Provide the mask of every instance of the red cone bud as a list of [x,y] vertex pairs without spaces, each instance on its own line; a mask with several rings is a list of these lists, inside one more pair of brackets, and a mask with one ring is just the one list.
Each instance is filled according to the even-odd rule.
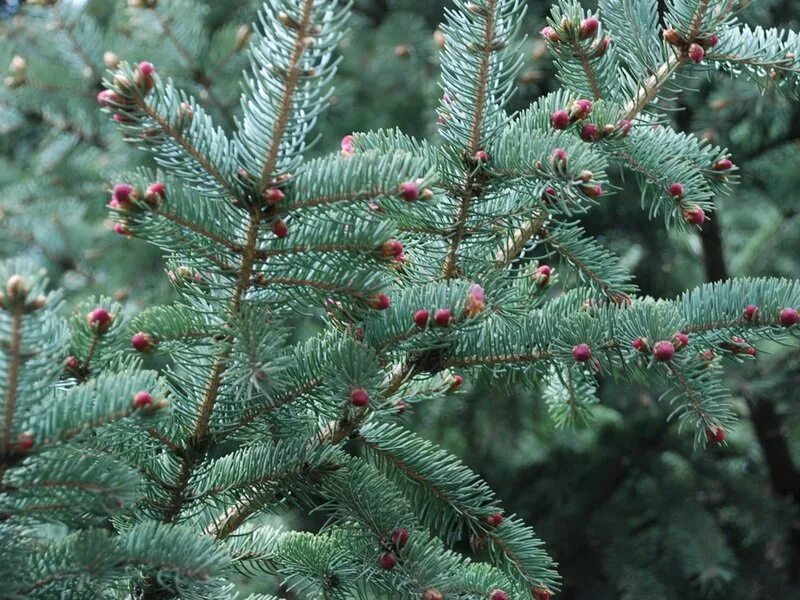
[[453,392],[457,390],[462,386],[464,379],[461,375],[456,374],[452,376],[452,381],[448,389],[448,392]]
[[745,320],[752,321],[758,320],[760,313],[759,309],[754,305],[748,305],[743,312],[743,317]]
[[400,193],[403,199],[407,201],[414,201],[418,199],[420,195],[420,190],[418,185],[414,182],[409,181],[402,183],[399,187]]
[[78,370],[80,366],[80,362],[77,358],[73,356],[69,356],[65,362],[65,367],[69,370],[74,371]]
[[551,155],[551,161],[555,169],[556,168],[560,168],[565,169],[567,165],[568,158],[568,154],[564,149],[560,148],[555,148]]
[[669,195],[675,198],[682,198],[685,192],[684,186],[680,183],[672,183],[668,189]]
[[560,38],[557,32],[550,26],[545,26],[540,32],[541,36],[551,43],[556,43],[560,42]]
[[669,44],[675,46],[683,46],[684,42],[683,38],[679,32],[672,28],[668,28],[663,33],[663,39]]
[[20,434],[17,438],[17,445],[22,452],[28,452],[33,448],[34,444],[34,437],[32,433],[27,431]]
[[108,330],[113,320],[113,316],[105,309],[101,307],[97,307],[88,313],[87,320],[89,326],[97,330],[98,332],[103,333]]
[[596,124],[590,123],[586,123],[583,127],[581,131],[581,137],[583,140],[588,142],[595,141],[600,138],[600,131]]
[[497,513],[490,515],[486,518],[486,522],[493,527],[497,527],[502,524],[504,520],[504,516],[500,513]]
[[403,254],[404,248],[401,242],[397,240],[389,240],[382,245],[382,253],[384,257],[389,258],[400,258]]
[[444,327],[449,325],[452,319],[452,312],[448,309],[440,308],[435,311],[434,315],[434,319],[437,325]]
[[385,294],[378,294],[369,301],[369,305],[373,308],[379,310],[384,310],[390,307],[391,303],[391,299]]
[[393,569],[396,565],[397,561],[396,557],[393,552],[388,552],[381,555],[379,561],[380,566],[382,569],[389,570]]
[[144,353],[150,351],[153,347],[155,343],[154,338],[150,334],[143,332],[139,332],[134,334],[131,340],[132,347],[138,351]]
[[549,282],[551,276],[552,270],[550,266],[546,265],[540,265],[537,269],[534,279],[537,283],[539,287],[545,287]]
[[573,347],[572,352],[573,359],[578,362],[586,362],[590,360],[592,356],[592,352],[590,346],[584,343],[582,343]]
[[598,29],[599,25],[598,19],[592,16],[585,19],[581,22],[580,29],[580,39],[587,39],[595,35]]
[[409,535],[407,529],[402,527],[394,530],[391,535],[391,543],[396,549],[400,549],[405,546],[409,538]]
[[710,427],[706,430],[706,434],[709,441],[713,441],[717,443],[722,443],[726,438],[726,430],[720,425]]
[[354,139],[353,135],[347,135],[342,138],[341,143],[341,154],[344,156],[351,156],[354,152]]
[[504,590],[496,589],[490,593],[489,600],[509,600],[509,596]]
[[727,158],[723,158],[713,164],[712,169],[716,171],[728,171],[732,169],[734,165],[731,160]]
[[432,588],[428,588],[423,592],[422,600],[444,600],[443,596],[439,590]]
[[417,327],[423,328],[427,325],[429,318],[429,311],[425,309],[420,309],[413,314],[413,319]]
[[688,53],[689,58],[695,63],[701,63],[705,56],[705,52],[701,45],[696,43],[692,43],[689,48]]
[[288,228],[286,224],[282,219],[278,218],[273,222],[272,227],[272,232],[279,238],[284,239],[288,234]]
[[395,403],[394,407],[397,411],[398,414],[404,414],[406,411],[408,407],[408,403],[402,400]]
[[358,407],[362,407],[366,406],[369,402],[369,396],[367,392],[364,388],[360,388],[352,390],[350,397],[351,404]]
[[153,397],[149,392],[145,391],[138,391],[134,396],[133,400],[133,404],[134,408],[139,409],[148,407],[152,405],[154,401]]
[[629,136],[632,130],[632,121],[625,119],[621,120],[617,123],[617,127],[622,136],[625,137]]
[[666,362],[672,359],[675,353],[675,348],[672,342],[666,341],[659,341],[654,344],[653,350],[653,354],[656,360]]
[[800,322],[800,316],[795,308],[788,307],[781,310],[779,315],[780,323],[785,327],[792,327]]
[[710,49],[711,48],[717,45],[719,41],[719,37],[715,34],[711,34],[707,41],[707,45]]
[[571,112],[572,116],[575,120],[581,120],[586,118],[590,115],[592,108],[592,102],[587,99],[578,99],[573,103]]
[[674,340],[674,345],[676,349],[686,347],[689,343],[689,337],[687,333],[680,332],[675,335]]
[[467,299],[465,311],[465,316],[470,317],[478,316],[485,308],[485,294],[482,286],[475,284],[471,288]]
[[646,338],[640,337],[632,341],[632,347],[639,352],[647,352],[647,343]]
[[144,61],[138,64],[136,72],[134,74],[134,81],[138,86],[142,87],[147,91],[153,88],[154,83],[153,76],[155,72],[154,66],[150,62]]
[[278,188],[270,188],[265,190],[263,194],[264,199],[269,206],[273,206],[278,203],[284,200],[285,196],[284,192]]
[[563,130],[570,126],[571,121],[569,113],[565,110],[561,109],[562,110],[555,111],[551,116],[551,123],[555,129]]
[[485,163],[489,161],[489,156],[487,152],[483,150],[479,150],[474,154],[473,159],[478,162],[483,163]]
[[552,600],[553,594],[548,588],[544,587],[535,587],[532,591],[534,600]]
[[584,184],[579,186],[581,191],[587,196],[591,198],[597,198],[603,194],[603,189],[601,184],[596,184],[590,185]]
[[155,182],[149,185],[145,193],[145,201],[151,206],[156,207],[166,196],[166,187],[164,183],[160,182]]
[[686,222],[690,224],[698,225],[702,225],[705,220],[705,213],[703,209],[699,207],[695,206],[685,210],[683,213],[683,217]]

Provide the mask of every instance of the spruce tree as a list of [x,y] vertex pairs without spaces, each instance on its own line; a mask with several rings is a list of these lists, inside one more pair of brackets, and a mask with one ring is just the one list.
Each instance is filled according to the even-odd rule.
[[[109,206],[119,229],[163,250],[179,301],[128,318],[106,298],[81,305],[68,322],[59,315],[59,293],[46,294],[41,275],[20,259],[3,264],[0,327],[3,380],[2,577],[9,597],[235,598],[234,572],[275,574],[301,598],[549,598],[560,586],[555,566],[529,526],[504,510],[491,489],[459,460],[403,426],[403,414],[413,405],[459,389],[465,379],[490,374],[497,390],[521,382],[543,393],[558,421],[585,419],[595,404],[598,377],[649,382],[669,388],[663,400],[700,445],[723,443],[734,422],[720,358],[753,355],[754,343],[797,335],[800,282],[781,279],[739,279],[701,287],[672,300],[642,297],[619,259],[586,234],[577,220],[597,204],[612,201],[608,175],[619,168],[642,179],[646,210],[680,232],[707,224],[715,194],[736,182],[736,167],[726,151],[666,126],[661,99],[690,87],[690,77],[711,67],[797,94],[797,36],[790,32],[753,30],[735,20],[738,4],[721,0],[672,0],[660,21],[656,1],[608,0],[592,15],[574,2],[561,2],[544,31],[564,88],[514,115],[506,111],[519,68],[519,30],[525,6],[517,0],[457,1],[445,16],[438,140],[423,142],[394,129],[354,134],[343,139],[339,151],[308,160],[315,124],[329,97],[349,8],[336,0],[265,1],[250,47],[239,116],[229,132],[150,62],[122,63],[106,76],[98,100],[126,140],[151,152],[158,168],[134,170],[114,184]],[[326,523],[316,532],[283,530],[273,515],[291,508],[322,513]],[[304,313],[317,314],[321,332],[304,338],[292,328],[293,318]],[[466,540],[490,560],[475,562],[448,547]],[[531,258],[542,248],[564,260],[563,272]],[[157,353],[170,363],[157,371],[141,367]]]

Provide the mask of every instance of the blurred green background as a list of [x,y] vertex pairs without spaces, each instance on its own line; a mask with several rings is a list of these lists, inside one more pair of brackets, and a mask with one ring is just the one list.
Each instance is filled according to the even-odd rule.
[[[800,350],[769,344],[759,349],[759,359],[728,370],[741,420],[726,446],[703,451],[692,448],[692,436],[666,421],[669,408],[658,403],[658,391],[605,380],[595,421],[578,429],[556,429],[539,394],[522,388],[501,396],[490,379],[467,382],[463,392],[417,407],[408,417],[418,431],[455,452],[486,478],[513,511],[533,525],[565,577],[561,599],[799,598],[800,589]],[[120,173],[147,162],[147,157],[124,144],[95,105],[107,50],[129,61],[152,60],[162,77],[171,77],[201,100],[223,127],[230,128],[237,112],[238,80],[246,58],[237,48],[260,3],[253,0],[163,0],[157,15],[119,0],[91,0],[87,3],[28,4],[0,22],[0,69],[18,55],[27,61],[23,77],[10,66],[0,91],[0,257],[24,255],[36,260],[73,302],[97,293],[116,297],[132,312],[171,298],[160,255],[148,245],[113,234],[104,210],[109,184]],[[676,127],[729,147],[743,179],[731,196],[717,199],[718,210],[701,235],[668,233],[660,221],[649,222],[634,179],[617,177],[618,191],[583,221],[586,229],[624,259],[645,295],[672,297],[689,287],[730,276],[800,276],[800,146],[800,110],[774,94],[711,73],[669,103]],[[334,152],[345,133],[395,126],[414,136],[436,138],[438,24],[445,1],[356,0],[354,26],[341,49],[343,59],[330,107],[320,123],[316,153]],[[530,2],[526,21],[525,64],[512,108],[523,108],[539,95],[558,88],[558,81],[538,32],[544,24],[550,2]],[[796,1],[759,0],[742,14],[751,25],[797,28],[800,6]],[[312,318],[297,321],[304,332],[319,326]]]

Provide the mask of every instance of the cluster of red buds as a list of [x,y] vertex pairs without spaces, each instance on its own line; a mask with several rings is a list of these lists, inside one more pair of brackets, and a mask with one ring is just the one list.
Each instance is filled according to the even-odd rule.
[[[155,69],[151,62],[141,61],[133,71],[133,80],[121,73],[117,73],[114,77],[114,84],[119,91],[108,89],[98,92],[97,101],[101,107],[109,109],[114,113],[112,117],[115,121],[122,123],[132,122],[132,115],[130,114],[134,107],[134,95],[146,95],[155,85]],[[107,53],[107,61],[119,63],[113,53]]]
[[413,181],[408,181],[401,183],[398,187],[398,192],[401,198],[409,203],[420,199],[429,199],[433,197],[433,193],[431,189],[423,186],[424,180],[420,178]]
[[600,30],[600,21],[594,16],[589,16],[578,23],[565,17],[557,27],[547,26],[540,31],[541,36],[554,47],[567,42],[572,46],[591,40],[588,49],[583,50],[590,59],[600,58],[605,55],[611,43],[611,39],[607,36],[598,34]]
[[716,34],[703,35],[692,37],[685,35],[673,28],[668,28],[663,33],[663,39],[669,44],[677,48],[687,57],[693,62],[697,64],[701,63],[704,59],[707,51],[717,45],[719,39]]
[[632,347],[638,352],[643,354],[652,355],[655,360],[661,362],[667,362],[673,359],[676,353],[689,346],[689,336],[684,332],[680,332],[675,334],[671,340],[663,340],[656,342],[651,346],[646,337],[641,337],[634,339],[631,343]]

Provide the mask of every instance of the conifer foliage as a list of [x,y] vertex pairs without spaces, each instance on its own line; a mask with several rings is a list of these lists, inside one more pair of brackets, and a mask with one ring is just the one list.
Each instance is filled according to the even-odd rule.
[[[459,460],[403,426],[403,414],[418,402],[458,390],[471,376],[495,375],[499,387],[514,378],[542,391],[557,421],[570,422],[591,412],[598,376],[653,381],[701,445],[723,443],[734,422],[720,364],[722,357],[750,358],[759,339],[798,335],[800,282],[774,279],[735,280],[694,289],[671,301],[642,297],[618,259],[583,231],[578,218],[598,203],[631,201],[611,194],[609,173],[620,168],[644,180],[643,207],[672,227],[689,231],[709,219],[714,195],[736,182],[736,168],[726,151],[664,126],[658,103],[705,69],[715,68],[796,94],[800,51],[795,33],[753,30],[736,22],[737,3],[726,0],[671,0],[660,20],[655,0],[604,0],[593,15],[574,2],[560,1],[542,33],[555,57],[563,88],[515,115],[506,110],[521,63],[519,48],[524,3],[519,0],[456,0],[445,16],[438,140],[417,141],[396,130],[354,133],[332,154],[308,160],[315,124],[331,93],[349,6],[338,0],[267,0],[251,39],[239,116],[230,135],[190,96],[159,75],[158,64],[122,62],[106,76],[98,101],[128,142],[150,151],[159,169],[134,171],[113,185],[109,206],[119,232],[151,242],[165,253],[179,300],[126,319],[114,303],[101,298],[81,306],[69,321],[59,316],[59,293],[46,293],[42,277],[21,260],[3,263],[0,308],[0,392],[2,396],[2,597],[236,598],[235,573],[276,575],[301,598],[549,598],[559,589],[558,571],[529,525],[507,513],[486,483]],[[327,521],[317,533],[283,530],[272,516],[289,508],[323,513]],[[291,328],[292,316],[310,311],[323,316],[324,332],[299,341]],[[451,547],[463,541],[488,554],[488,562],[476,562]],[[170,365],[158,372],[142,368],[143,354],[162,354]],[[543,247],[558,263],[558,269],[530,258]]]

